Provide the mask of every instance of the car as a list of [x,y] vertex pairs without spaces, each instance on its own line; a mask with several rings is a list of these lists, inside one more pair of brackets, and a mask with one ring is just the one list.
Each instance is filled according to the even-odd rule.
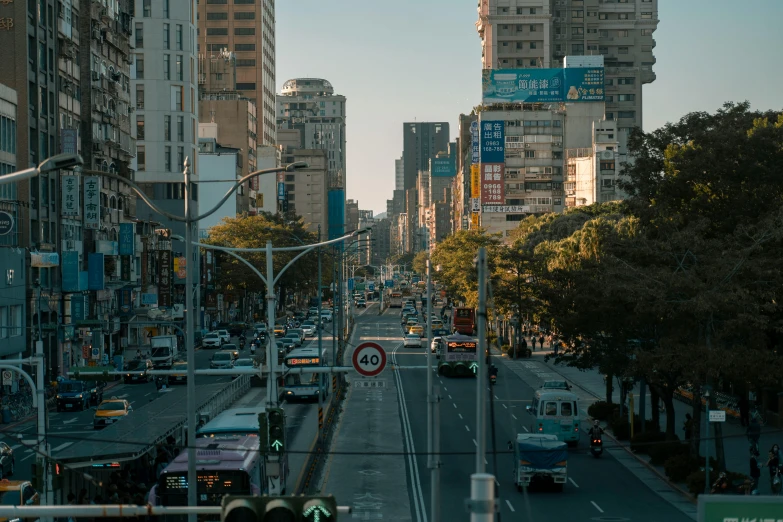
[[6,442],[0,442],[0,480],[4,479],[5,477],[13,475],[15,470],[15,462],[14,451]]
[[126,373],[123,377],[124,383],[147,382],[151,382],[153,378],[147,372],[153,369],[153,363],[148,359],[135,359],[126,362],[124,366],[124,370]]
[[222,348],[221,347],[221,351],[228,352],[232,354],[234,360],[238,358],[239,356],[239,350],[236,344],[224,344]]
[[230,338],[231,336],[228,331],[227,329],[219,329],[221,330],[217,330],[217,334],[221,337],[223,343],[227,343],[230,342]]
[[234,367],[257,367],[257,365],[255,361],[251,358],[239,358],[241,359],[237,359],[234,363]]
[[56,399],[56,407],[57,411],[73,411],[78,410],[82,411],[90,407],[91,404],[97,404],[101,398],[101,393],[97,384],[78,381],[67,380],[61,381],[58,385]]
[[322,310],[321,313],[321,318],[326,322],[332,322],[333,318],[333,312],[330,310]]
[[286,334],[286,336],[282,337],[281,340],[285,342],[286,341],[288,341],[292,343],[295,347],[299,347],[303,344],[301,339],[298,334]]
[[444,327],[444,323],[439,319],[435,320],[432,320],[432,328],[435,329],[441,329]]
[[305,321],[301,326],[301,328],[306,336],[312,336],[316,334],[317,332],[317,328],[314,322],[310,321]]
[[243,323],[238,322],[229,324],[228,333],[232,336],[238,336],[242,334],[246,329],[246,325]]
[[409,334],[415,334],[419,336],[419,337],[423,337],[424,335],[424,327],[421,325],[416,324],[411,326],[410,327],[408,331]]
[[437,336],[439,337],[434,337],[430,345],[431,353],[437,353],[438,348],[442,338],[442,337]]
[[403,347],[412,347],[421,348],[421,337],[416,334],[407,334],[403,339]]
[[132,410],[131,404],[126,400],[113,397],[101,402],[98,406],[94,415],[93,425],[94,429],[99,429],[110,425],[126,417]]
[[305,331],[301,328],[294,328],[288,330],[286,335],[289,336],[293,334],[294,334],[298,336],[300,340],[300,345],[303,343],[306,338]]
[[224,341],[222,337],[216,332],[210,332],[205,335],[202,341],[202,346],[206,348],[208,347],[215,348],[220,348]]
[[570,390],[571,388],[567,381],[563,380],[549,380],[542,383],[541,389],[550,390],[558,390],[556,389],[565,390]]
[[212,357],[210,361],[210,369],[230,369],[232,366],[235,359],[232,352],[220,351],[215,353]]
[[286,338],[280,338],[277,342],[278,349],[282,348],[286,354],[297,347],[293,339],[285,337]]
[[178,361],[173,363],[171,370],[173,374],[169,376],[169,383],[187,383],[187,363],[182,361]]
[[275,325],[273,330],[275,337],[283,337],[286,333],[286,327],[283,325]]
[[356,302],[356,307],[359,308],[366,308],[367,304],[365,299],[361,298],[363,299],[358,299]]

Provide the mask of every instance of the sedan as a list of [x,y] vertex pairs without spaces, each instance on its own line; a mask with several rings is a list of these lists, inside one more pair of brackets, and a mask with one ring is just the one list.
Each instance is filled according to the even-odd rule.
[[152,380],[152,376],[147,374],[147,371],[153,369],[153,363],[147,359],[137,359],[126,362],[124,370],[126,373],[123,377],[124,383],[145,382],[149,382]]
[[431,353],[437,353],[438,346],[442,339],[442,337],[434,337],[431,343]]
[[132,410],[130,403],[126,400],[114,398],[103,401],[98,407],[94,416],[94,429],[99,429],[112,424],[126,417]]
[[0,442],[0,480],[4,479],[8,476],[13,475],[15,470],[15,462],[14,451],[9,445],[3,442]]
[[221,350],[221,351],[230,353],[233,355],[233,359],[236,360],[239,356],[239,352],[238,347],[234,344],[224,344]]
[[409,334],[404,337],[403,342],[403,347],[410,347],[421,348],[421,337],[416,334]]
[[187,383],[187,362],[174,362],[170,371],[174,372],[169,378],[170,383]]
[[366,308],[367,304],[365,299],[358,299],[356,302],[356,307],[359,308]]
[[414,334],[420,337],[420,338],[424,336],[424,327],[418,324],[413,324],[415,325],[410,326],[408,330],[409,335],[414,335]]
[[222,337],[217,334],[219,333],[214,332],[210,332],[203,337],[202,344],[204,347],[219,348],[223,343]]
[[288,334],[280,340],[284,342],[288,341],[292,343],[296,347],[298,347],[302,345],[302,341],[300,337],[296,334]]
[[223,343],[228,343],[230,340],[230,335],[227,329],[221,329],[216,332],[221,338]]
[[316,334],[317,329],[316,325],[312,322],[306,322],[301,325],[301,329],[302,329],[306,336],[312,336]]
[[233,354],[230,352],[221,351],[216,353],[215,353],[210,361],[210,369],[230,369],[234,360]]

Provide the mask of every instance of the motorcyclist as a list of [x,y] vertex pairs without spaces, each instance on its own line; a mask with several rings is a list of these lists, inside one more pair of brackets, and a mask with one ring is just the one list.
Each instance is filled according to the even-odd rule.
[[498,374],[498,367],[493,364],[491,364],[489,368],[489,373],[490,377],[492,377],[497,378]]
[[725,492],[729,487],[729,483],[727,475],[725,472],[721,472],[716,482],[712,485],[711,492],[713,494]]
[[593,425],[590,429],[588,433],[590,435],[591,445],[593,440],[601,440],[604,431],[600,424],[598,420],[595,420]]

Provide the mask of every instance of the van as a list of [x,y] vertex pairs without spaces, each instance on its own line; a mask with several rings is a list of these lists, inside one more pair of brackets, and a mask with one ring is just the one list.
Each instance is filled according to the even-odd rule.
[[575,394],[565,390],[536,390],[531,406],[526,407],[527,412],[532,418],[530,433],[535,433],[556,435],[558,439],[567,443],[569,447],[577,446],[580,434],[579,429],[581,418],[579,409],[578,398]]
[[[7,506],[27,507],[40,505],[40,497],[38,493],[29,481],[21,480],[14,480],[2,479],[0,482],[0,505]],[[0,522],[6,522],[8,518],[0,518]],[[34,520],[32,519],[22,519],[25,520]]]

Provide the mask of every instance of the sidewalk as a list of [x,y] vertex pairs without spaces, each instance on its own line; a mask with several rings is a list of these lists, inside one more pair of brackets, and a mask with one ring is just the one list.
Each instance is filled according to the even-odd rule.
[[[545,356],[551,354],[551,350],[538,348],[533,354],[532,359],[523,359],[537,362],[558,374],[597,400],[605,400],[605,385],[603,375],[594,369],[584,371],[563,365],[557,365],[552,362],[545,362]],[[727,470],[745,474],[749,474],[749,447],[744,427],[734,422],[724,422],[723,427],[724,452]],[[761,458],[765,463],[767,453],[773,444],[783,442],[783,436],[778,429],[763,426],[759,446]],[[675,399],[674,404],[676,428],[675,433],[682,439],[684,434],[682,429],[686,413],[692,413],[692,406]],[[759,494],[764,495],[771,493],[768,469],[762,469],[762,475],[759,484]],[[635,412],[639,414],[640,400],[638,385],[633,388]],[[645,397],[647,420],[652,418],[649,388]],[[613,402],[619,403],[621,397],[616,382],[613,393]],[[666,413],[660,412],[661,431],[666,429]],[[714,442],[710,441],[710,454],[715,455]],[[700,453],[704,454],[706,440],[702,443]]]

